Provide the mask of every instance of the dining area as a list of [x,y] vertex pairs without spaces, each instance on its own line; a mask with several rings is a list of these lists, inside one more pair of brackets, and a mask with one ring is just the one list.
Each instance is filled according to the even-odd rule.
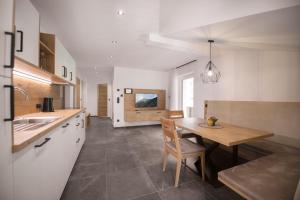
[[[164,172],[166,169],[168,155],[173,155],[176,159],[176,166],[175,187],[178,186],[181,168],[182,166],[188,168],[201,176],[202,180],[207,182],[216,188],[224,185],[246,199],[292,199],[297,187],[299,180],[300,170],[300,157],[299,151],[295,148],[291,148],[296,151],[286,150],[288,145],[278,143],[277,136],[278,130],[286,130],[292,125],[294,126],[298,116],[299,104],[295,103],[253,102],[229,101],[205,101],[204,112],[204,118],[192,117],[184,117],[183,110],[173,110],[169,111],[168,119],[161,119],[162,129],[164,140],[163,167]],[[246,157],[250,153],[263,152],[259,157]],[[285,118],[288,114],[293,119],[289,121]],[[276,147],[270,148],[270,140]],[[226,153],[227,158],[222,157],[222,151]],[[187,158],[193,158],[192,161],[187,163]]]

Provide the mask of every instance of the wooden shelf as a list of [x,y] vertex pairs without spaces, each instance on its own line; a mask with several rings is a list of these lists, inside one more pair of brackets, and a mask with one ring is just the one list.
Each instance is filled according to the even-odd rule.
[[40,51],[42,51],[46,53],[47,54],[55,55],[54,51],[53,51],[45,44],[41,41],[40,42]]
[[45,70],[51,73],[55,74],[55,36],[54,34],[40,33],[40,60],[39,65],[41,69],[42,67],[44,71]]

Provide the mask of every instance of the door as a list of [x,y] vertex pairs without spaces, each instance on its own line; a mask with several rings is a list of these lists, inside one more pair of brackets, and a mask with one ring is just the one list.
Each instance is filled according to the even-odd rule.
[[3,120],[11,117],[10,103],[10,93],[9,88],[4,88],[4,85],[11,85],[11,68],[4,68],[4,66],[13,67],[14,52],[13,47],[14,40],[13,27],[13,0],[1,0],[0,3],[0,178],[0,199],[11,200],[13,199],[13,176],[12,153],[11,149],[12,147],[12,125],[11,121],[7,121]]
[[99,84],[98,87],[98,117],[107,117],[107,84]]
[[39,40],[40,36],[39,25],[39,14],[38,12],[29,0],[15,0],[15,15],[16,37],[16,55],[24,60],[33,64],[36,66],[39,66]]
[[76,76],[76,80],[75,93],[75,108],[81,108],[81,82],[79,78],[77,77]]
[[189,76],[190,77],[184,77],[181,82],[182,87],[181,88],[181,105],[182,109],[184,112],[184,116],[186,117],[190,117],[193,115],[194,99],[194,78]]

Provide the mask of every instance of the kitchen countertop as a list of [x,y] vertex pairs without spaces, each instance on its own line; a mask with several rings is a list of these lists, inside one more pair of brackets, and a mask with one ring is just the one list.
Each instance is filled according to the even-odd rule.
[[26,131],[22,131],[15,133],[14,132],[12,152],[17,152],[23,149],[29,145],[43,136],[49,133],[49,131],[50,131],[59,126],[68,120],[81,112],[82,112],[86,109],[67,109],[65,110],[57,110],[54,112],[46,112],[34,113],[21,116],[18,117],[18,119],[22,118],[33,117],[42,117],[57,116],[61,117],[61,118],[42,127],[35,130]]

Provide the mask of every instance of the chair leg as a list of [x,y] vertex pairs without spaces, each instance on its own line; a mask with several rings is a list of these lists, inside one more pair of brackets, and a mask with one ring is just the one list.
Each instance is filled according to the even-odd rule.
[[200,157],[201,157],[201,170],[202,180],[205,181],[205,153],[203,152]]
[[167,164],[168,157],[168,153],[167,150],[164,150],[163,161],[163,172],[165,172]]
[[178,187],[179,180],[181,168],[181,159],[177,159],[176,173],[175,182],[175,187]]

